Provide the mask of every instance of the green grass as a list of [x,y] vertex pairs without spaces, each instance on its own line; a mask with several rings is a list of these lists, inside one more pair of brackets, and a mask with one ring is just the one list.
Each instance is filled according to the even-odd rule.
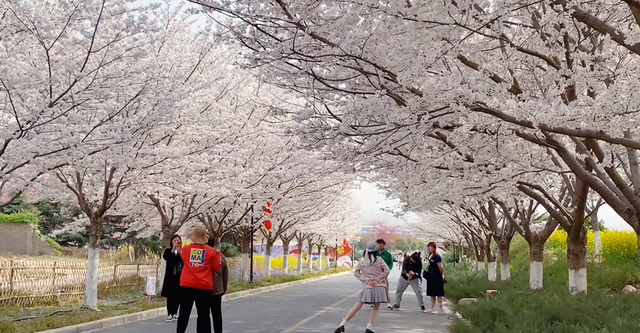
[[[100,294],[99,311],[88,311],[81,308],[81,302],[70,303],[63,306],[46,306],[27,308],[19,308],[3,307],[0,313],[0,333],[30,333],[78,324],[110,317],[166,306],[165,299],[160,297],[155,297],[148,303],[142,295],[140,288],[123,289],[104,291]],[[334,269],[327,271],[306,273],[295,276],[278,276],[258,281],[252,286],[247,282],[243,282],[236,280],[231,280],[228,290],[229,293],[305,279],[336,273],[344,272],[351,269]]]
[[[638,285],[636,262],[608,260],[601,262],[589,262],[588,267],[588,295],[571,296],[568,289],[568,266],[565,252],[549,251],[545,254],[544,273],[544,289],[537,292],[528,291],[529,266],[528,250],[522,239],[516,239],[511,253],[512,280],[508,282],[488,282],[486,272],[476,273],[461,265],[454,268],[447,266],[447,297],[454,301],[467,297],[475,297],[479,299],[477,303],[467,306],[456,306],[456,310],[466,319],[455,319],[450,330],[455,333],[589,333],[640,332],[640,295],[623,295],[619,293],[626,284]],[[496,289],[500,291],[499,296],[485,300],[484,294],[487,289]]]

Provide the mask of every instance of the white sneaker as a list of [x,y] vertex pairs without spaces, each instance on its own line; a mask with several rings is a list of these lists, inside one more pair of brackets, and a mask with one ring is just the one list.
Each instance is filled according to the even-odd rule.
[[170,322],[173,321],[174,316],[173,315],[169,315],[166,320],[166,322]]
[[172,321],[177,321],[178,319],[178,315],[177,314],[172,316]]
[[438,307],[434,307],[431,312],[431,313],[436,314],[441,314],[443,313],[442,306]]

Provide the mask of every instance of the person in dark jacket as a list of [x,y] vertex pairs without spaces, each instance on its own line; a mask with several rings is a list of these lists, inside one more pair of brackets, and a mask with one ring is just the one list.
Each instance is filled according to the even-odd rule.
[[[223,329],[222,302],[222,298],[227,292],[229,277],[229,271],[226,257],[221,255],[222,265],[222,269],[218,272],[214,272],[214,288],[211,300],[210,308],[213,324],[213,333],[222,333]],[[215,238],[211,237],[208,243],[209,246],[216,248]]]
[[162,296],[167,298],[167,314],[168,312],[167,322],[178,320],[178,312],[180,301],[179,294],[181,273],[184,266],[184,263],[181,257],[182,253],[182,241],[180,235],[173,235],[170,241],[170,246],[163,252],[163,258],[166,262],[166,267],[161,294]]
[[414,252],[411,256],[405,258],[404,263],[395,296],[395,303],[388,308],[392,310],[399,309],[403,294],[409,285],[411,286],[416,296],[422,312],[426,311],[425,310],[424,300],[422,292],[422,279],[421,275],[422,269],[422,258],[418,252]]

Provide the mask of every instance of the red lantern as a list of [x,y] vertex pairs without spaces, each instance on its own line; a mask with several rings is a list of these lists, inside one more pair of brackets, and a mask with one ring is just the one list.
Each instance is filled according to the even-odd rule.
[[263,208],[263,212],[267,215],[270,216],[272,214],[272,210],[268,208],[264,207],[266,208]]
[[271,208],[272,207],[272,203],[271,202],[267,202],[266,205],[267,208]]
[[271,221],[270,220],[266,220],[264,223],[264,226],[265,230],[269,231],[271,230],[273,226]]

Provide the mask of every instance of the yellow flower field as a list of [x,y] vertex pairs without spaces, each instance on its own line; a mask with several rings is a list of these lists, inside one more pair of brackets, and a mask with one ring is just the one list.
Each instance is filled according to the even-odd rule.
[[[619,262],[637,262],[638,251],[637,238],[634,232],[616,231],[601,231],[602,247],[602,256],[604,260],[609,260]],[[566,241],[567,235],[565,231],[558,230],[552,234],[546,244],[546,248],[555,252],[562,252],[566,251]],[[593,232],[589,231],[587,238],[587,249],[590,254],[595,254],[595,244]]]

